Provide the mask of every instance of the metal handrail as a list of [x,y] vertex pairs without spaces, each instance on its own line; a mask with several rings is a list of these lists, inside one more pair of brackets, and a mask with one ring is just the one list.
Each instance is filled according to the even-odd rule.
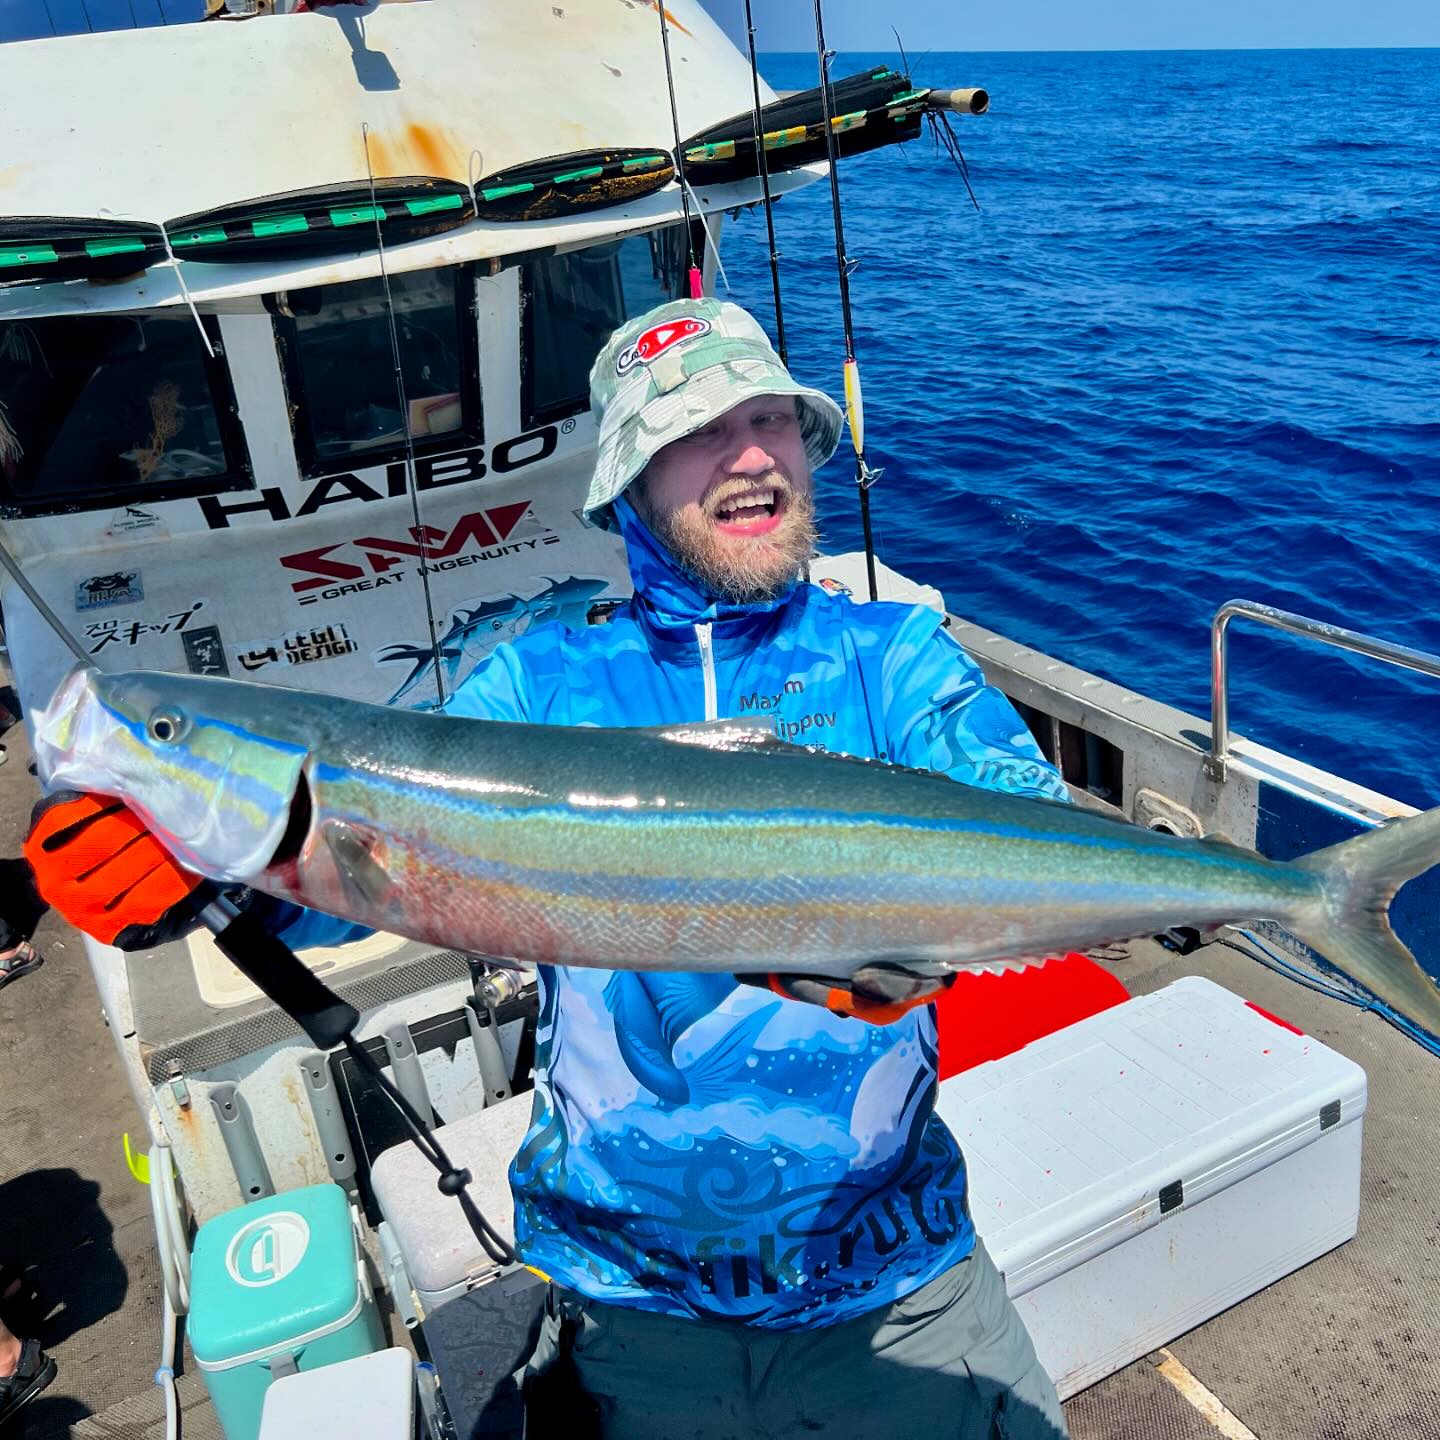
[[1225,779],[1229,741],[1226,637],[1230,620],[1243,617],[1293,634],[1318,640],[1329,645],[1440,679],[1440,656],[1395,644],[1358,632],[1250,601],[1232,600],[1221,606],[1213,620],[1211,630],[1212,685],[1212,745],[1203,763],[1206,774],[1215,780]]

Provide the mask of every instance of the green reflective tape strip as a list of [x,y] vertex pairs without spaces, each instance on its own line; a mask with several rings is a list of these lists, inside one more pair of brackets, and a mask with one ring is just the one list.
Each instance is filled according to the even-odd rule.
[[866,112],[860,111],[832,118],[832,128],[836,131],[846,131],[863,126],[866,119]]
[[333,209],[328,212],[332,226],[339,228],[362,223],[372,223],[386,220],[386,213],[383,206],[364,206],[340,209]]
[[735,157],[736,145],[734,141],[708,143],[686,150],[686,161],[700,161],[716,159],[729,159]]
[[603,173],[604,166],[595,166],[554,176],[553,184],[561,184],[600,177]]
[[[627,171],[645,168],[653,168],[667,163],[668,157],[664,155],[652,155],[625,161],[622,168]],[[688,157],[690,152],[686,152]]]
[[925,97],[929,94],[929,90],[912,89],[895,95],[890,101],[889,105],[895,105]]
[[196,231],[176,235],[171,238],[171,244],[173,248],[181,248],[203,244],[223,243],[229,239],[226,232],[222,227],[208,230]]
[[309,228],[309,220],[303,215],[280,216],[251,222],[251,230],[254,238],[259,239],[282,235],[306,232]]
[[533,191],[535,186],[529,182],[513,185],[503,186],[485,190],[481,192],[483,200],[488,201]]
[[465,197],[459,194],[449,194],[421,199],[407,200],[404,206],[412,216],[420,216],[437,212],[462,209]]
[[85,245],[86,254],[94,258],[101,258],[109,256],[142,252],[146,249],[145,243],[137,239],[107,239],[105,240],[86,240]]
[[50,263],[58,262],[60,257],[53,247],[46,244],[23,248],[8,248],[0,249],[0,266],[15,267],[31,264]]

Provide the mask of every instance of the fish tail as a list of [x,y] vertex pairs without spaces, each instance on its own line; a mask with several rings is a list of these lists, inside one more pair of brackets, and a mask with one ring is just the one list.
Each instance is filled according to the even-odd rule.
[[1362,835],[1303,857],[1294,864],[1318,878],[1324,895],[1324,909],[1285,922],[1303,940],[1396,1011],[1440,1037],[1440,986],[1424,971],[1390,926],[1388,910],[1395,894],[1404,883],[1440,862],[1440,811],[1439,807],[1417,815],[1392,821]]

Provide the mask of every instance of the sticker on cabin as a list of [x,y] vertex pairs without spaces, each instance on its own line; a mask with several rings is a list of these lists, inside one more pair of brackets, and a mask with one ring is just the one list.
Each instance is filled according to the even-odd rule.
[[193,674],[228,676],[229,670],[218,627],[212,625],[185,632],[182,638],[188,668]]
[[75,585],[75,607],[78,612],[144,600],[143,580],[140,570],[115,572],[105,575],[93,576]]
[[114,512],[101,534],[102,538],[111,540],[132,539],[139,537],[157,538],[168,535],[168,530],[159,516],[152,511],[140,506],[127,506]]
[[249,674],[274,664],[293,666],[339,658],[358,651],[358,644],[350,637],[346,626],[338,621],[327,625],[287,633],[277,643],[255,645],[239,652],[237,657],[242,668]]
[[279,565],[306,578],[290,580],[302,606],[402,583],[408,574],[421,575],[421,565],[407,566],[407,559],[423,560],[425,574],[438,574],[507,556],[526,554],[559,542],[560,536],[536,516],[529,499],[481,509],[462,516],[447,530],[431,526],[409,527],[405,536],[366,535],[279,557]]
[[[611,584],[606,578],[569,575],[556,578],[547,577],[544,588],[529,598],[513,592],[487,594],[462,601],[450,613],[448,626],[435,642],[391,643],[373,651],[370,658],[376,667],[399,677],[399,684],[383,703],[400,704],[422,685],[436,690],[436,664],[440,664],[446,689],[452,691],[464,682],[477,663],[499,645],[538,625],[557,621],[573,629],[585,627],[592,607]],[[413,706],[431,703],[418,698],[407,700]]]
[[134,647],[149,636],[183,632],[207,602],[202,599],[194,602],[187,608],[175,611],[155,620],[140,619],[124,620],[117,618],[89,622],[83,629],[90,655],[98,654],[112,646]]

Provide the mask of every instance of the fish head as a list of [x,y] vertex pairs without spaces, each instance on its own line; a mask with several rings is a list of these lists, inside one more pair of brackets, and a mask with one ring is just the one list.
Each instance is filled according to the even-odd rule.
[[277,688],[225,679],[140,671],[102,675],[91,667],[76,667],[34,721],[37,772],[47,789],[75,789],[123,799],[187,866],[215,880],[248,883],[255,879],[280,849],[299,790],[314,729],[304,723],[306,707],[276,705]]

